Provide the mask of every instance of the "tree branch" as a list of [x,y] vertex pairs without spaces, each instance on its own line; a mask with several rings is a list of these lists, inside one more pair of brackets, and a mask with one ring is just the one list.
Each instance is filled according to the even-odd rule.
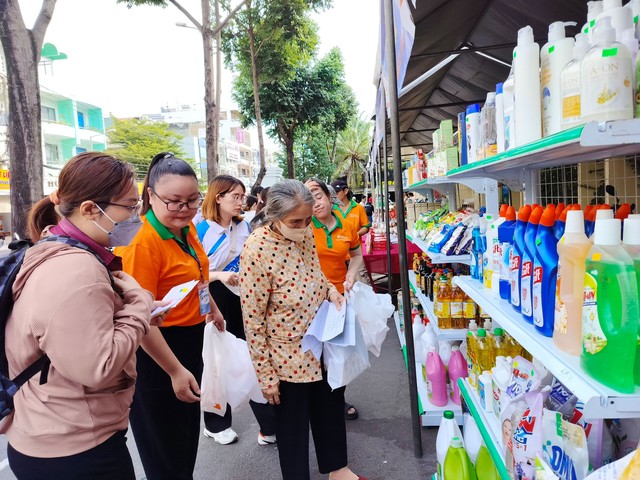
[[[249,0],[244,0],[234,8],[224,20],[217,25],[212,29],[210,29],[210,34],[213,36],[217,35],[227,24],[233,17]],[[169,0],[172,1],[174,0]]]
[[180,4],[179,4],[177,0],[167,0],[171,3],[183,13],[193,24],[202,34],[203,28],[203,27],[189,12],[189,11]]
[[33,39],[37,55],[37,59],[39,60],[46,30],[51,20],[55,6],[57,0],[43,0],[42,6],[34,25],[32,32]]

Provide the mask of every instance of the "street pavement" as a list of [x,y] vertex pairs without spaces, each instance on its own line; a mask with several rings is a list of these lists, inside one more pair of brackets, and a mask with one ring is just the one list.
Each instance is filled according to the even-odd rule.
[[[435,439],[438,429],[422,427],[423,458],[415,458],[411,423],[407,373],[394,326],[390,319],[388,333],[379,359],[370,354],[371,368],[347,387],[346,399],[358,408],[360,415],[357,420],[347,421],[347,426],[350,466],[353,471],[372,480],[408,480],[429,479],[436,468]],[[233,445],[222,446],[203,436],[201,438],[194,478],[200,480],[277,480],[281,478],[279,467],[277,446],[259,446],[257,442],[258,425],[249,408],[235,414],[233,427],[239,435],[239,441]],[[9,468],[6,459],[6,438],[0,435],[0,480],[15,479]],[[145,479],[132,435],[128,434],[129,446],[134,462],[138,479]],[[310,438],[310,459],[311,480],[327,479],[328,475],[319,475],[312,442]]]

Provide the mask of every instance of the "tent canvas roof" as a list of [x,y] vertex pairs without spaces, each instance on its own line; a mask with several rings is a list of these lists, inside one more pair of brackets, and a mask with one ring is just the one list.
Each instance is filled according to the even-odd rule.
[[[412,14],[416,27],[415,40],[404,83],[405,87],[462,47],[474,47],[483,49],[485,53],[510,64],[518,30],[527,25],[531,25],[536,40],[541,46],[546,42],[549,23],[556,21],[577,21],[578,27],[566,27],[567,36],[576,34],[586,21],[587,9],[587,0],[418,0],[415,8],[411,5]],[[496,84],[505,80],[509,72],[509,67],[475,53],[467,52],[462,54],[431,77],[400,97],[398,103],[402,145],[430,150],[432,130],[438,128],[440,120],[453,119],[455,126],[457,114],[465,108],[464,103],[483,102],[488,91],[494,91]],[[437,107],[454,103],[459,105]]]

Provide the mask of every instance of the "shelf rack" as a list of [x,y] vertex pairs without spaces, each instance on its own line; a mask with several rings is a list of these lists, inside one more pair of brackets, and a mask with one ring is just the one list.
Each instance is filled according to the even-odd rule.
[[406,233],[406,238],[420,248],[424,252],[425,252],[430,259],[432,263],[436,264],[455,263],[460,263],[470,265],[471,263],[471,254],[459,255],[446,255],[429,251],[426,242],[419,238]]
[[581,366],[579,357],[570,355],[556,348],[551,338],[545,337],[535,330],[534,326],[524,321],[521,316],[514,311],[508,302],[494,296],[477,281],[468,276],[457,276],[452,280],[462,289],[498,324],[503,328],[534,357],[540,360],[549,371],[584,403],[584,414],[586,418],[640,418],[640,386],[631,394],[623,394],[605,386],[589,376]]
[[509,480],[509,475],[505,465],[504,454],[505,450],[503,445],[501,428],[498,420],[493,413],[488,413],[482,410],[479,397],[476,391],[468,382],[466,378],[459,378],[458,383],[462,396],[471,413],[474,418],[495,465],[502,480]]

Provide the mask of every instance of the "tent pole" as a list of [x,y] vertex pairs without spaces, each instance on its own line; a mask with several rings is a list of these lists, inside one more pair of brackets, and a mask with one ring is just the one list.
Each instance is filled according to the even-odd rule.
[[[390,229],[390,205],[388,179],[388,159],[386,151],[387,138],[386,131],[383,138],[384,152],[380,157],[383,173],[384,194],[383,207],[386,213],[385,216],[386,240],[387,260],[387,274],[388,293],[392,296],[392,269],[391,252]],[[386,107],[385,109],[385,116],[386,114]]]
[[407,248],[405,230],[404,199],[402,179],[401,147],[399,130],[397,81],[393,6],[394,0],[383,0],[384,10],[387,75],[388,94],[390,107],[390,125],[394,178],[399,254],[400,275],[405,323],[405,333],[410,401],[414,447],[414,453],[417,458],[421,458],[423,454],[422,448],[421,421],[418,409],[417,378],[411,314],[408,274]]

